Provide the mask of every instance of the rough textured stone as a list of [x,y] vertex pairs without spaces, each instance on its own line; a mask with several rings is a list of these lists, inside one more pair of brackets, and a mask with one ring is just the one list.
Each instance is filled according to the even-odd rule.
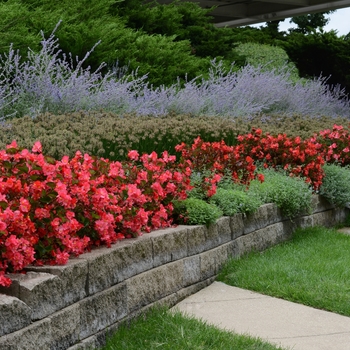
[[217,270],[216,257],[217,253],[216,252],[215,250],[211,250],[200,254],[200,264],[201,280],[214,276],[217,274]]
[[208,286],[209,285],[214,282],[216,277],[211,277],[206,280],[202,281],[188,287],[182,289],[177,292],[177,303],[189,296]]
[[232,241],[233,240],[239,237],[244,234],[244,229],[243,214],[239,213],[240,214],[236,214],[230,218],[231,237]]
[[152,241],[145,236],[135,239],[119,242],[110,248],[102,248],[102,253],[98,253],[99,249],[90,253],[84,254],[82,258],[87,259],[89,268],[88,291],[89,295],[92,295],[126,279],[132,276],[150,269],[153,267],[153,258]]
[[183,259],[183,269],[184,267],[183,274],[183,285],[186,286],[199,282],[201,277],[200,268],[200,255],[196,255],[185,259]]
[[343,223],[346,219],[350,213],[350,209],[348,208],[336,208],[335,210],[334,208],[335,223]]
[[30,325],[31,321],[31,310],[25,303],[18,299],[14,297],[5,295],[0,295],[0,336],[13,332]]
[[234,257],[238,257],[240,256],[239,245],[237,241],[237,239],[234,239],[236,240],[230,242],[226,244],[227,248],[227,253],[228,259]]
[[232,247],[231,242],[229,242],[221,246],[216,249],[215,250],[217,254],[216,256],[217,272],[218,274],[220,271],[220,270],[225,263],[226,263],[229,258],[231,258],[231,251]]
[[200,253],[205,250],[205,240],[207,228],[205,226],[199,225],[197,226],[190,226],[188,230],[188,254],[189,256],[194,255]]
[[332,204],[327,200],[323,197],[318,195],[313,195],[312,198],[312,203],[313,213],[317,213],[330,210],[334,208],[334,205]]
[[62,297],[62,287],[61,280],[57,276],[46,273],[28,271],[30,272],[23,274],[16,274],[13,278],[13,283],[17,285],[19,290],[17,297],[30,307],[32,311],[31,317],[33,321],[36,320],[42,319],[56,311],[62,309],[64,304]]
[[80,306],[78,302],[50,316],[52,336],[52,341],[51,348],[57,350],[63,350],[75,344],[79,341],[80,321]]
[[224,262],[228,260],[228,250],[229,246],[226,244],[206,252],[200,253],[200,266],[201,280],[203,280],[211,277],[217,275]]
[[313,225],[316,226],[324,226],[329,227],[333,225],[334,225],[335,221],[334,211],[332,210],[327,210],[329,211],[319,212],[312,215],[313,219]]
[[67,350],[89,350],[96,349],[98,348],[98,344],[97,340],[95,336],[91,336],[83,340],[77,344],[68,348]]
[[247,234],[251,232],[256,231],[263,228],[275,223],[283,220],[282,216],[280,211],[275,204],[265,204],[260,207],[256,212],[249,214],[243,219],[244,225],[244,234]]
[[80,306],[80,339],[84,339],[109,326],[121,319],[127,315],[127,292],[125,283],[121,283],[106,290],[89,297],[79,302]]
[[85,291],[88,275],[88,264],[86,260],[82,259],[76,259],[72,258],[74,259],[69,260],[66,265],[62,266],[30,266],[26,268],[27,271],[40,272],[49,273],[49,274],[58,276],[61,282],[61,298],[63,302],[63,307],[69,306],[79,300],[83,299],[86,295],[86,289]]
[[284,234],[284,226],[282,222],[280,222],[250,233],[250,234],[245,235],[238,238],[237,239],[239,250],[240,255],[247,253],[254,250],[261,251],[280,242],[282,237],[288,236]]
[[153,258],[154,256],[153,266],[156,267],[172,261],[178,260],[187,256],[187,226],[177,226],[179,227],[162,230],[158,230],[153,232],[148,235],[152,242],[153,246]]
[[0,338],[0,350],[18,350],[22,349],[29,350],[46,350],[51,349],[52,339],[52,335],[50,319],[43,319],[45,320],[38,321],[31,325],[25,328],[4,336]]
[[183,273],[184,269],[183,265],[183,261],[179,260],[156,268],[133,277],[127,280],[127,294],[128,312],[134,312],[142,307],[154,302],[159,299],[176,292],[183,287]]
[[229,217],[222,217],[218,219],[216,223],[217,228],[219,237],[219,244],[223,244],[228,242],[232,239],[231,226],[231,218]]
[[296,223],[295,228],[296,229],[297,227],[302,228],[312,227],[314,226],[313,219],[313,215],[309,215],[311,216],[301,216],[295,219],[292,221]]
[[203,226],[204,225],[198,226],[190,226],[188,230],[188,255],[194,255],[213,248],[217,247],[220,243],[221,240],[219,235],[218,226],[215,222],[214,224],[209,225],[209,227]]

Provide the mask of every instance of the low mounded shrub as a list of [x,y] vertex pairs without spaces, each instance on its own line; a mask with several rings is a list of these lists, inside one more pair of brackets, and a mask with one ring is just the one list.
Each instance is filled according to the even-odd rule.
[[252,192],[256,195],[258,195],[264,203],[275,203],[281,210],[284,215],[290,218],[297,216],[301,212],[310,212],[312,208],[311,206],[312,190],[308,184],[301,178],[288,176],[284,171],[277,171],[273,169],[266,169],[261,172],[264,176],[264,182],[262,183],[256,180],[252,181],[249,188],[248,194]]
[[176,221],[183,224],[194,225],[210,225],[211,223],[215,223],[217,219],[221,217],[223,213],[218,207],[213,204],[208,203],[203,200],[195,198],[188,198],[182,201],[174,201],[174,216]]
[[325,197],[331,203],[337,206],[344,206],[350,203],[350,170],[349,166],[342,167],[338,164],[325,164],[323,167],[325,174],[325,176],[319,190],[319,194]]
[[210,203],[214,204],[220,208],[225,216],[231,216],[237,213],[241,213],[246,214],[251,213],[257,210],[263,203],[259,196],[255,195],[254,193],[238,190],[233,190],[218,188],[216,192],[210,199]]

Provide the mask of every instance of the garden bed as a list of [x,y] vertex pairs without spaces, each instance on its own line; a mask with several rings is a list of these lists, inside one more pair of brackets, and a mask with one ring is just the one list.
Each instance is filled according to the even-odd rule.
[[180,226],[151,232],[140,237],[119,242],[110,248],[100,247],[68,261],[67,265],[59,266],[26,267],[27,274],[10,275],[13,282],[10,288],[0,288],[0,314],[1,318],[0,339],[0,349],[81,349],[97,348],[104,345],[107,334],[114,331],[120,323],[136,315],[146,308],[158,302],[171,306],[213,282],[221,267],[229,257],[241,255],[252,250],[263,250],[288,239],[296,228],[321,225],[330,226],[343,222],[350,211],[346,208],[336,208],[316,194],[313,198],[313,211],[311,215],[300,216],[292,220],[283,217],[275,204],[262,205],[257,212],[244,217],[240,214],[230,217],[222,217],[216,223],[209,226]]

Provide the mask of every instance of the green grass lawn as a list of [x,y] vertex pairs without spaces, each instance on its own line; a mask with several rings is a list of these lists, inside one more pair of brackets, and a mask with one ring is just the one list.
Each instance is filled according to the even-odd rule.
[[166,350],[231,350],[271,350],[282,349],[256,338],[247,336],[239,335],[210,326],[206,323],[195,319],[191,317],[185,317],[179,312],[171,312],[164,308],[153,308],[146,314],[132,321],[130,326],[123,325],[107,343],[103,350],[153,350],[157,349]]
[[345,315],[350,317],[350,236],[338,232],[334,229],[328,229],[320,227],[300,229],[295,232],[292,240],[271,248],[261,253],[254,252],[237,259],[231,259],[224,267],[218,278],[218,280],[230,285],[258,292],[264,294],[280,298]]

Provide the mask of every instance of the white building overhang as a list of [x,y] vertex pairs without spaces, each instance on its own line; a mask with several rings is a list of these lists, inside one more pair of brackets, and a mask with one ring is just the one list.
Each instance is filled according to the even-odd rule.
[[[235,27],[248,25],[299,16],[305,14],[330,11],[348,7],[350,7],[350,0],[339,0],[335,1],[317,0],[185,0],[191,2],[198,3],[202,8],[213,9],[209,15],[213,17],[213,21],[217,27]],[[159,3],[166,4],[173,2],[173,0],[158,0]]]

